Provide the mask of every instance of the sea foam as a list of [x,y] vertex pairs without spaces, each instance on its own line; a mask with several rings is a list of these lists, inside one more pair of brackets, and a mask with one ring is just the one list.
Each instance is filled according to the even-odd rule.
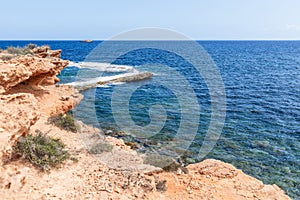
[[126,65],[117,65],[108,63],[92,62],[70,62],[68,66],[74,66],[80,68],[86,68],[95,69],[99,71],[108,72],[137,72],[137,71],[134,67]]

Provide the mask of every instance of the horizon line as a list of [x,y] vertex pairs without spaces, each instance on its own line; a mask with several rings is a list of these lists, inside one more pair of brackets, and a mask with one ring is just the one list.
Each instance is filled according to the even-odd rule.
[[[167,40],[169,39],[154,40],[148,39],[150,40],[144,39],[146,40],[136,39],[138,40],[130,39],[120,40],[121,41],[300,41],[300,38],[293,38],[289,39],[283,38],[269,38],[265,39],[261,38],[250,38],[248,39],[203,39],[177,40],[171,40],[173,39]],[[83,41],[88,39],[66,39],[48,39],[50,38],[44,39],[28,39],[24,38],[26,39],[0,39],[0,41]],[[104,39],[89,39],[87,40],[98,41],[110,41],[108,40],[114,41],[118,41],[118,40]]]

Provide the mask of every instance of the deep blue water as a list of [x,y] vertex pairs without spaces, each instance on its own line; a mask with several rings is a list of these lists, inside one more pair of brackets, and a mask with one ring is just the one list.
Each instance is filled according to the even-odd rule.
[[[300,41],[198,41],[212,58],[218,67],[225,87],[227,108],[225,124],[221,136],[213,150],[205,158],[216,158],[232,164],[249,174],[261,180],[265,183],[276,184],[283,188],[291,197],[296,198],[300,196]],[[129,101],[129,109],[132,119],[137,125],[144,126],[150,123],[149,108],[155,104],[160,104],[165,108],[167,115],[166,122],[160,133],[150,138],[154,141],[167,142],[172,140],[179,126],[181,117],[180,106],[175,94],[165,86],[155,84],[156,79],[168,77],[156,69],[149,67],[138,67],[144,64],[156,63],[170,66],[183,75],[195,92],[201,109],[198,134],[186,153],[190,161],[195,160],[195,156],[203,140],[211,114],[211,101],[206,84],[189,63],[180,57],[169,52],[156,50],[150,48],[130,52],[119,57],[114,63],[118,64],[134,66],[138,69],[152,71],[156,74],[152,80],[145,81],[142,87],[135,91]],[[30,42],[39,45],[49,44],[52,49],[63,49],[62,58],[76,62],[84,61],[86,57],[100,42],[86,43],[81,43],[77,41],[32,41]],[[100,127],[116,126],[111,110],[111,96],[116,86],[100,87],[95,90],[95,106]],[[68,67],[62,73],[60,77],[63,82],[74,81],[78,67]],[[29,43],[30,41],[0,41],[0,49],[9,46],[23,46]],[[89,99],[94,93],[90,91],[84,91],[85,98]],[[89,123],[89,113],[85,113],[82,119]],[[124,84],[123,87],[135,87],[137,83]]]

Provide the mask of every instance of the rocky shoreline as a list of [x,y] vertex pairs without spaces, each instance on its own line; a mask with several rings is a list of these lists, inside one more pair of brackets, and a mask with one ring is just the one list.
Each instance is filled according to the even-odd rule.
[[[191,164],[186,167],[187,171],[179,170],[172,172],[167,172],[145,163],[142,157],[122,140],[108,136],[97,129],[78,122],[79,134],[63,130],[48,122],[48,118],[68,111],[75,107],[82,100],[82,95],[71,86],[63,85],[54,85],[60,80],[55,76],[68,65],[68,61],[60,59],[61,50],[51,50],[48,46],[34,47],[27,49],[25,55],[21,53],[15,54],[7,51],[0,52],[0,145],[0,195],[1,199],[215,199],[235,199],[239,200],[248,199],[290,199],[277,185],[265,185],[260,181],[245,174],[231,165],[217,160],[209,159],[195,164]],[[37,129],[64,142],[76,161],[69,160],[59,167],[46,171],[41,171],[29,163],[21,159],[7,161],[11,154],[13,144],[22,136],[35,133]],[[93,153],[90,147],[97,146],[106,146],[104,151]]]

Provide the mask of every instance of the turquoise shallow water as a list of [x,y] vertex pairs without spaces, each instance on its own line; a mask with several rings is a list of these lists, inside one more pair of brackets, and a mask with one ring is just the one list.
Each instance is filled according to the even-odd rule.
[[[212,58],[218,67],[224,83],[227,100],[226,118],[222,134],[216,145],[206,158],[216,158],[232,164],[249,174],[261,180],[265,183],[275,183],[284,189],[289,195],[295,199],[300,196],[300,76],[300,41],[199,41]],[[181,118],[180,105],[176,96],[171,90],[166,87],[156,84],[156,81],[168,77],[164,70],[140,65],[152,63],[171,66],[187,80],[195,92],[198,102],[201,107],[201,113],[197,135],[187,152],[188,162],[196,161],[196,157],[208,127],[211,114],[211,100],[208,89],[204,81],[190,64],[180,57],[169,52],[152,49],[140,49],[119,57],[113,63],[132,66],[140,70],[152,71],[156,74],[153,79],[143,82],[143,86],[134,92],[129,101],[129,109],[132,120],[139,126],[145,126],[150,123],[149,110],[152,105],[159,104],[163,106],[167,114],[167,120],[160,133],[150,138],[155,145],[142,147],[141,151],[153,148],[159,149],[161,145],[173,140],[179,127]],[[102,87],[84,92],[86,100],[95,98],[95,107],[100,128],[117,126],[111,111],[111,97],[116,86],[112,85],[107,87]],[[63,49],[62,58],[76,62],[82,61],[99,42],[89,43],[82,43],[75,41],[33,41],[37,44],[48,44],[54,49]],[[76,80],[77,67],[67,67],[61,75],[62,82],[70,82]],[[29,41],[0,41],[0,47],[24,45]],[[86,112],[82,119],[88,123],[90,114]],[[129,83],[121,87],[136,87],[136,83]],[[105,73],[106,76],[118,73]],[[176,87],[176,79],[173,83]]]

